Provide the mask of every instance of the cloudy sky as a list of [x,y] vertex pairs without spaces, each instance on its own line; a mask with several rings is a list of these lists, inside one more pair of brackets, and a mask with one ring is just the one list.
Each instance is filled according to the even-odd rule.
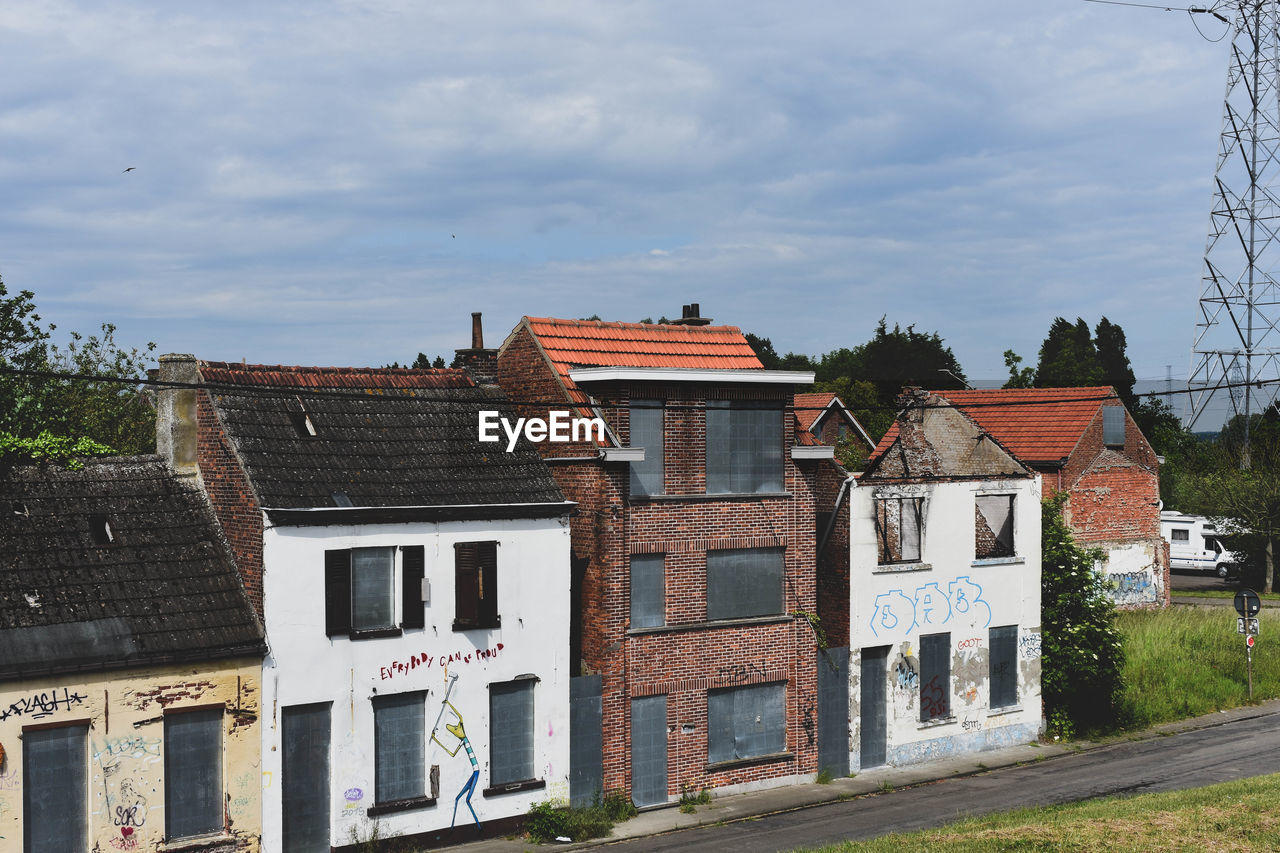
[[[468,346],[469,311],[484,311],[487,344],[497,345],[522,314],[629,320],[679,314],[681,303],[699,301],[705,315],[772,338],[778,350],[817,353],[866,341],[880,317],[943,335],[972,379],[1003,376],[1002,350],[1013,347],[1031,362],[1053,316],[1121,323],[1139,378],[1186,377],[1230,41],[1206,42],[1186,14],[1070,0],[921,0],[915,3],[430,2],[125,3],[44,1],[0,6],[0,275],[11,290],[32,289],[45,317],[67,330],[116,323],[118,340],[218,359],[321,364],[381,364]],[[1222,24],[1196,16],[1207,36],[1220,36]]]

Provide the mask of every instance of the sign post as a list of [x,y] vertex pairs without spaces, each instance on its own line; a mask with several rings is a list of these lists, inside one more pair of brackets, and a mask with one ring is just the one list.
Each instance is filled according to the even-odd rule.
[[1260,599],[1256,592],[1249,589],[1242,589],[1235,595],[1234,604],[1239,616],[1237,620],[1237,633],[1246,635],[1246,651],[1248,678],[1248,698],[1252,700],[1253,689],[1252,680],[1252,649],[1260,632],[1260,620],[1258,616],[1261,604]]

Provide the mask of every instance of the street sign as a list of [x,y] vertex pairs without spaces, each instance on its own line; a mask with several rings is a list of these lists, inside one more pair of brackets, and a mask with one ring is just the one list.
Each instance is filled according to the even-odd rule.
[[1260,619],[1256,617],[1244,617],[1242,616],[1237,618],[1237,634],[1260,635]]
[[1260,599],[1257,593],[1249,589],[1242,589],[1236,593],[1234,600],[1235,610],[1243,617],[1252,617],[1257,615],[1261,606]]
[[1252,648],[1255,644],[1255,638],[1252,634],[1246,638],[1246,644],[1248,648]]

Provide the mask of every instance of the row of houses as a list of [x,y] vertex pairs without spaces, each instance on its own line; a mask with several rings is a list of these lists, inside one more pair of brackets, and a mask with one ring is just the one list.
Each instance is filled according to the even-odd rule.
[[1067,490],[1074,529],[1108,550],[1100,570],[1141,580],[1117,588],[1131,603],[1158,604],[1167,593],[1167,561],[1158,547],[1157,460],[1110,388],[904,394],[897,421],[856,476],[833,459],[833,443],[872,440],[837,398],[803,392],[812,373],[764,370],[740,330],[701,319],[696,304],[666,325],[524,318],[497,349],[484,346],[479,314],[453,368],[431,370],[276,367],[162,356],[157,374],[157,455],[86,462],[82,469],[19,467],[0,482],[0,749],[0,848],[29,850],[302,851],[350,849],[377,835],[432,847],[512,829],[539,800],[588,802],[602,791],[622,790],[640,807],[665,806],[691,788],[733,792],[1024,742],[1039,735],[1040,497]]

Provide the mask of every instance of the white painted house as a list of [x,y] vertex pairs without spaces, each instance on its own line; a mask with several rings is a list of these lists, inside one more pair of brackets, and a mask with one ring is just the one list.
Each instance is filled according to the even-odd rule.
[[262,850],[271,852],[349,850],[374,836],[429,847],[510,831],[534,802],[569,796],[569,504],[534,451],[524,441],[511,453],[477,442],[478,411],[507,408],[496,389],[477,386],[464,371],[274,367],[204,362],[169,355],[161,360],[165,377],[205,385],[186,402],[179,391],[160,400],[161,444],[171,435],[175,465],[183,461],[187,423],[196,424],[193,469],[198,472],[233,546],[243,578],[266,624],[269,652],[263,667]]
[[938,396],[916,393],[898,418],[898,437],[872,460],[850,490],[850,668],[851,768],[912,764],[1035,740],[1041,730],[1040,672],[1041,478],[1009,454],[967,416]]

